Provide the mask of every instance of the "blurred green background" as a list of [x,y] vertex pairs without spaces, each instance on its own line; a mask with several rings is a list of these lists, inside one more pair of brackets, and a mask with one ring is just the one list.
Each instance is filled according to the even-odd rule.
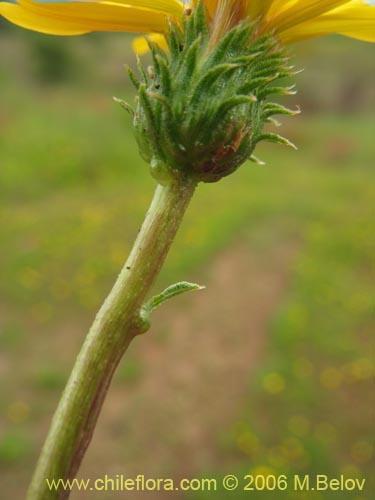
[[[375,278],[375,167],[375,47],[352,40],[333,37],[294,46],[296,65],[306,70],[298,76],[299,94],[288,101],[303,108],[302,116],[284,120],[283,133],[300,147],[298,153],[278,146],[262,146],[257,154],[267,162],[266,166],[245,165],[234,175],[217,184],[200,186],[156,288],[184,278],[208,285],[207,291],[177,299],[155,315],[155,325],[148,335],[136,340],[119,369],[79,477],[97,478],[105,474],[144,475],[148,477],[222,477],[227,474],[323,474],[367,479],[365,492],[254,493],[255,498],[370,500],[374,441],[373,350]],[[58,399],[88,327],[126,258],[155,186],[144,163],[139,159],[128,116],[110,97],[134,98],[122,66],[134,62],[129,36],[108,34],[66,39],[39,36],[0,23],[0,377],[0,455],[1,499],[22,498]],[[181,499],[250,498],[240,491],[173,495]],[[120,498],[124,493],[74,493],[71,498]],[[144,498],[145,494],[132,492],[131,498]],[[165,493],[153,493],[152,498],[165,498]]]

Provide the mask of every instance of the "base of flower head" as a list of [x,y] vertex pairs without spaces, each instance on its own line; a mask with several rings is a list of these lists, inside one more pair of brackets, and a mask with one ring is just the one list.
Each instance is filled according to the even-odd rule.
[[153,65],[146,70],[138,60],[139,80],[129,71],[129,75],[138,92],[136,110],[131,112],[137,140],[143,158],[150,163],[152,173],[159,182],[166,183],[175,177],[182,175],[192,177],[198,182],[215,182],[237,170],[245,161],[256,158],[252,155],[256,146],[262,139],[291,145],[287,140],[277,135],[264,132],[265,124],[272,121],[274,115],[296,113],[278,104],[267,102],[270,95],[292,93],[291,88],[282,87],[277,81],[293,74],[285,52],[278,47],[276,40],[269,36],[256,39],[254,25],[244,22],[231,29],[215,46],[211,46],[210,28],[203,2],[199,2],[196,9],[187,15],[182,28],[172,25],[167,39],[168,51],[164,51],[154,43],[149,42]]

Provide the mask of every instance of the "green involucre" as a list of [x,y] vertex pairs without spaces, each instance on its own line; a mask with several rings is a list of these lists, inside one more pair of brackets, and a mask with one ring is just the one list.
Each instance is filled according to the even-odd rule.
[[253,155],[256,144],[263,140],[291,145],[286,139],[263,131],[265,124],[272,121],[275,114],[294,114],[295,112],[267,100],[270,95],[291,93],[291,88],[281,86],[277,81],[293,74],[285,53],[271,36],[254,39],[254,25],[243,23],[230,30],[215,47],[210,47],[210,35],[204,6],[202,1],[193,13],[185,18],[183,29],[172,25],[167,40],[169,51],[165,51],[149,41],[153,64],[146,70],[138,60],[139,79],[129,70],[130,77],[138,92],[136,109],[132,114],[136,136],[142,157],[150,163],[153,176],[161,183],[167,183],[177,176],[184,175],[199,181],[215,182],[232,173],[248,159],[257,160]]

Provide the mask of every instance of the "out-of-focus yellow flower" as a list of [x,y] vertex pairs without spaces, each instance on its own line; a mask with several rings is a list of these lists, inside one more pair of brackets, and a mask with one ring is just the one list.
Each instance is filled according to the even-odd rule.
[[[338,435],[336,427],[330,423],[326,422],[320,422],[316,427],[315,432],[315,436],[322,442],[326,444],[331,444],[337,441]],[[347,476],[350,477],[352,476]]]
[[263,387],[265,391],[271,394],[278,394],[284,391],[286,385],[285,380],[279,373],[275,372],[271,372],[264,377],[263,382]]
[[359,358],[348,365],[347,370],[348,368],[350,379],[357,381],[362,381],[367,380],[372,378],[374,374],[374,364],[372,360],[368,358]]
[[362,474],[360,470],[356,465],[351,464],[347,464],[342,467],[340,472],[344,477],[357,478],[362,478]]
[[299,437],[307,436],[310,430],[310,423],[308,419],[304,416],[302,415],[294,415],[289,419],[288,424],[289,430],[295,435]]
[[240,433],[237,437],[237,444],[239,449],[243,452],[250,456],[255,456],[259,452],[261,445],[258,437],[253,433],[247,430],[247,431]]
[[[370,0],[204,0],[210,17],[213,31],[219,33],[246,18],[258,22],[258,34],[273,33],[285,44],[309,38],[337,33],[375,43],[375,4]],[[74,35],[97,31],[118,31],[167,34],[170,20],[181,24],[184,13],[195,6],[197,0],[185,3],[177,0],[87,0],[52,2],[37,2],[29,0],[17,0],[17,3],[0,2],[0,14],[12,22],[22,27],[49,34],[66,35]]]
[[351,451],[351,455],[354,460],[359,463],[366,463],[371,462],[372,459],[374,454],[374,449],[371,443],[366,441],[357,441],[352,447]]
[[333,390],[338,389],[342,383],[343,379],[343,373],[339,370],[334,367],[328,367],[323,370],[320,375],[320,381],[323,386],[324,387],[328,389]]

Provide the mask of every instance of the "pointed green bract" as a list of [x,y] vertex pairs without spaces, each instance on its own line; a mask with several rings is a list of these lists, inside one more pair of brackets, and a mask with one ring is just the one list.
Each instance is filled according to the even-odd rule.
[[228,32],[216,46],[212,47],[204,3],[199,2],[195,11],[186,16],[182,29],[172,25],[167,39],[168,53],[149,41],[153,65],[147,72],[138,62],[140,77],[139,81],[130,73],[131,79],[139,91],[133,122],[139,147],[143,158],[150,163],[153,176],[161,183],[168,183],[178,176],[186,176],[198,181],[215,182],[237,170],[245,161],[253,159],[255,146],[263,140],[290,145],[289,141],[277,135],[264,132],[264,124],[272,122],[273,115],[296,113],[278,104],[267,102],[271,95],[287,95],[295,91],[290,87],[283,87],[279,80],[293,74],[285,53],[271,36],[254,39],[254,25],[244,22]]
[[166,301],[171,299],[179,295],[192,291],[200,291],[205,289],[205,287],[197,284],[184,281],[172,285],[167,288],[161,293],[154,296],[144,304],[140,311],[139,320],[139,324],[140,330],[143,334],[150,328],[151,324],[151,313],[158,307]]

